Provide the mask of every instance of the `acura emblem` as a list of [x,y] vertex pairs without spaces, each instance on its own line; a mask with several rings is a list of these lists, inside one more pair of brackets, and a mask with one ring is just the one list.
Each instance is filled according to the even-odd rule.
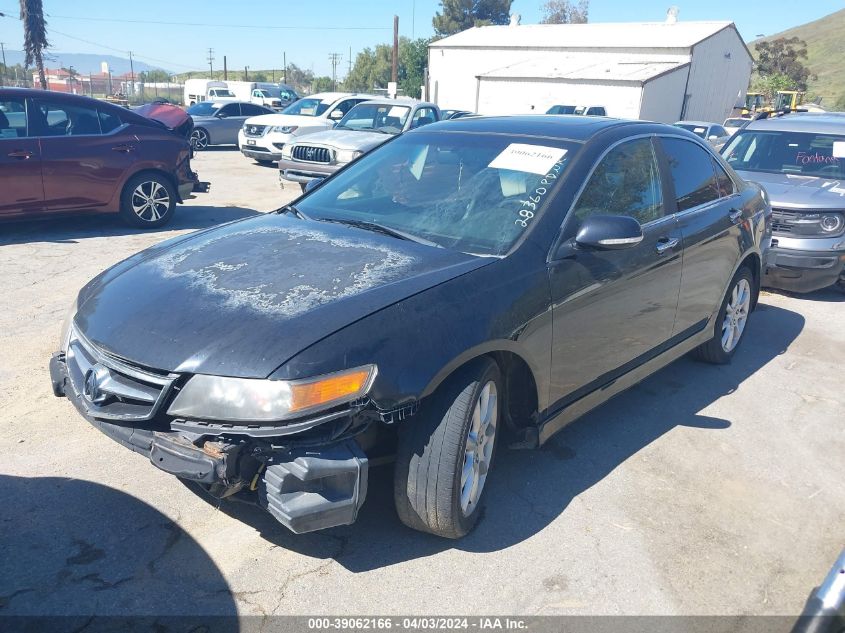
[[86,373],[83,386],[83,394],[86,399],[93,404],[98,405],[104,403],[110,395],[102,390],[102,385],[111,377],[108,368],[96,363],[90,370]]

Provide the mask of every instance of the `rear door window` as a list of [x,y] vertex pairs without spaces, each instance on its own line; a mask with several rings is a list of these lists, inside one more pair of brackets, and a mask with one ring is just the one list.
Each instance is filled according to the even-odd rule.
[[679,212],[717,200],[721,197],[720,190],[716,177],[713,160],[709,153],[694,142],[675,138],[661,137],[661,141],[670,169],[675,191],[677,206]]
[[24,99],[18,99],[12,98],[0,100],[0,140],[7,139],[28,137],[28,128],[25,103]]
[[241,109],[242,116],[253,116],[260,115],[268,113],[267,109],[257,105],[244,103],[240,105]]
[[98,112],[101,131],[103,134],[107,134],[113,131],[122,125],[122,122],[119,117],[114,114],[100,110]]

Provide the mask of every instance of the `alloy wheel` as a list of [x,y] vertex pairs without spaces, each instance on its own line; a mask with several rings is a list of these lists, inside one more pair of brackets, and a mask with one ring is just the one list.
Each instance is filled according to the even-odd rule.
[[208,134],[204,130],[200,129],[192,130],[191,137],[191,142],[196,150],[203,150],[208,146],[209,142]]
[[131,201],[133,211],[137,217],[146,222],[154,222],[162,218],[168,211],[170,207],[170,197],[165,187],[158,182],[154,181],[146,181],[139,184],[134,190],[132,194]]
[[474,407],[465,444],[465,452],[460,482],[460,505],[464,516],[470,515],[477,505],[485,484],[493,453],[498,414],[497,391],[495,383],[489,380],[482,388]]
[[751,302],[751,288],[749,282],[742,277],[734,287],[727,304],[722,329],[722,336],[721,341],[723,350],[728,353],[732,352],[738,344],[744,330],[749,314]]

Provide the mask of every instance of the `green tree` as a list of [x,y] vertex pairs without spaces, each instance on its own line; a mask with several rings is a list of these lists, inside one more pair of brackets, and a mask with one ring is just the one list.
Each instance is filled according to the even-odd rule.
[[267,82],[268,80],[267,75],[262,72],[257,72],[250,75],[250,80],[256,82]]
[[170,76],[166,71],[159,69],[155,69],[139,73],[138,77],[140,82],[147,83],[166,83],[170,81]]
[[807,90],[807,80],[815,77],[802,61],[807,59],[807,43],[797,37],[781,38],[769,41],[761,41],[755,44],[755,49],[757,54],[756,71],[762,78],[773,77],[778,75],[788,78],[790,86],[781,89]]
[[[352,70],[343,83],[345,90],[366,92],[386,88],[392,76],[392,45],[380,44],[373,49],[367,48],[357,54]],[[430,40],[423,38],[412,40],[403,36],[399,42],[398,85],[403,95],[419,98],[428,58],[428,45]]]
[[435,14],[432,22],[437,37],[443,37],[451,35],[475,26],[493,25],[500,25],[509,23],[511,7],[513,0],[441,0],[441,11]]
[[311,93],[327,92],[333,90],[333,85],[331,77],[325,76],[321,76],[319,77],[314,77],[314,78],[311,84]]
[[753,83],[752,87],[753,91],[763,93],[769,101],[773,101],[779,91],[781,91],[793,89],[794,84],[791,78],[779,73],[771,75],[757,78]]
[[49,45],[47,40],[46,23],[43,10],[42,0],[20,0],[20,16],[24,29],[24,38],[25,66],[31,66],[34,62],[38,71],[41,88],[46,91],[47,87],[43,58],[44,52]]
[[286,83],[291,86],[299,93],[303,93],[308,92],[314,79],[314,73],[310,70],[299,68],[296,64],[291,63],[287,65]]
[[589,0],[549,0],[542,5],[541,9],[543,16],[539,22],[546,24],[580,24],[588,22],[589,4]]

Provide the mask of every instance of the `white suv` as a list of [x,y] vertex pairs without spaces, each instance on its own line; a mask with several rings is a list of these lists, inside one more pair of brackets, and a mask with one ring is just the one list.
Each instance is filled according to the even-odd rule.
[[284,146],[298,137],[311,133],[329,129],[353,107],[359,103],[376,98],[372,95],[334,92],[332,93],[321,93],[302,98],[276,114],[269,114],[252,117],[246,120],[238,135],[238,145],[244,155],[261,163],[269,163],[279,160]]

